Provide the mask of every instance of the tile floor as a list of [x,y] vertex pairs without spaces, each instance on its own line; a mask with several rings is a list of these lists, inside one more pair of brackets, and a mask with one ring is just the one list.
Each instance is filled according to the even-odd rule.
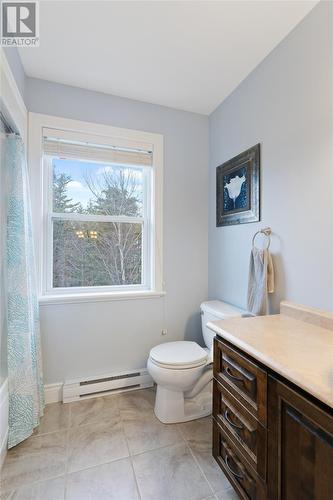
[[159,422],[153,414],[154,390],[148,389],[81,401],[64,405],[60,403],[48,405],[40,425],[32,437],[8,452],[1,474],[1,500],[192,500],[236,500],[237,496],[211,456],[211,417],[183,424],[165,425]]

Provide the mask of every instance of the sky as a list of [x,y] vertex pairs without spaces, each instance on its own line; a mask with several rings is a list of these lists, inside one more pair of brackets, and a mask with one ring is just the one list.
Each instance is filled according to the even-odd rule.
[[[54,171],[58,175],[62,173],[70,176],[72,180],[67,184],[68,193],[68,197],[72,198],[73,203],[80,202],[84,208],[92,197],[92,194],[87,185],[86,181],[87,177],[93,179],[96,184],[102,186],[103,176],[107,171],[116,172],[125,167],[117,165],[110,165],[99,163],[94,163],[85,161],[65,159],[53,158],[52,163]],[[135,171],[135,177],[138,188],[138,195],[142,190],[143,176],[142,169],[138,168],[134,169],[130,168]]]

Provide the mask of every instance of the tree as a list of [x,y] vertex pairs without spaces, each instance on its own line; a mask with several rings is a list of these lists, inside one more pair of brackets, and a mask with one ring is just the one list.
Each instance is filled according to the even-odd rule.
[[[60,220],[54,222],[54,247],[53,269],[54,284],[58,287],[79,286],[95,286],[137,284],[141,284],[142,250],[141,224],[135,223],[113,222],[81,222]],[[63,213],[74,212],[103,215],[113,215],[140,216],[141,206],[139,192],[139,185],[131,169],[108,169],[101,178],[85,176],[85,181],[91,193],[91,198],[84,210],[80,203],[74,203],[68,195],[68,185],[72,178],[66,174],[54,175],[54,211]]]
[[57,174],[54,170],[53,177],[53,211],[61,213],[74,212],[79,212],[82,207],[80,202],[72,203],[73,199],[69,198],[67,193],[68,185],[72,180],[70,176],[63,173]]
[[[108,225],[108,229],[100,232],[96,247],[98,254],[102,258],[105,270],[109,273],[113,284],[123,285],[128,284],[141,284],[142,241],[141,224],[114,222]],[[90,206],[92,213],[103,215],[130,216],[136,217],[140,216],[141,208],[140,198],[138,192],[138,183],[133,170],[126,168],[122,169],[107,169],[99,181],[90,177],[86,176],[86,183],[94,198]]]
[[[66,259],[68,246],[69,248],[73,239],[73,224],[69,221],[54,221],[53,226],[53,276],[54,284],[58,287],[66,286],[68,267],[67,259]],[[54,170],[53,175],[53,211],[59,213],[68,213],[79,212],[83,209],[80,203],[73,203],[72,199],[68,197],[68,184],[73,180],[70,176],[63,173],[57,174]]]
[[141,207],[138,191],[139,186],[134,173],[131,169],[107,169],[98,180],[87,173],[85,176],[85,181],[93,197],[90,202],[89,213],[93,213],[103,215],[116,215],[139,216]]

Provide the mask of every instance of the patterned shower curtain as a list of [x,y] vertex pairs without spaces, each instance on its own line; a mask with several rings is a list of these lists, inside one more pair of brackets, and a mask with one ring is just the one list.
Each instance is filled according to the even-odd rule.
[[24,145],[20,137],[13,135],[9,135],[6,140],[4,165],[6,169],[7,185],[7,248],[6,263],[7,273],[6,280],[7,302],[7,332],[9,403],[9,429],[8,448],[13,447],[31,435],[43,413],[44,403],[44,391],[42,376],[38,305],[32,232],[30,200],[27,165],[25,159]]

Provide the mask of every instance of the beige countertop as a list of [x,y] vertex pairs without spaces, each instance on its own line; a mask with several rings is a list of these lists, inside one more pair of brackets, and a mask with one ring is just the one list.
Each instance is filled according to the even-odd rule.
[[221,320],[208,323],[208,327],[222,337],[260,362],[329,406],[333,409],[333,331],[283,314],[278,315]]

